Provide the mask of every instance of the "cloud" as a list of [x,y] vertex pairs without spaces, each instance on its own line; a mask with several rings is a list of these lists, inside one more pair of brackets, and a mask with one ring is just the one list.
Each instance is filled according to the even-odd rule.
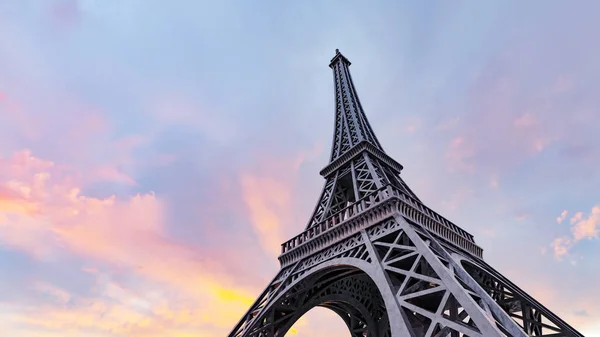
[[591,213],[587,219],[582,219],[578,221],[572,226],[572,230],[573,236],[575,241],[579,241],[586,238],[590,239],[593,238],[598,238],[600,231],[600,206],[594,206],[591,211]]
[[452,140],[448,146],[448,149],[445,156],[449,163],[449,169],[452,171],[457,171],[472,172],[476,169],[470,161],[475,152],[469,144],[465,143],[465,137],[457,137]]
[[443,131],[451,129],[456,127],[459,123],[460,122],[460,118],[458,117],[454,117],[454,118],[443,121],[439,123],[438,124],[436,127],[437,130]]
[[[140,194],[127,198],[108,197],[96,198],[83,195],[75,177],[64,174],[60,165],[35,157],[28,151],[22,151],[0,161],[0,190],[4,191],[0,200],[0,242],[12,249],[26,253],[37,259],[45,261],[53,256],[72,254],[86,260],[87,264],[108,265],[112,269],[121,270],[137,281],[128,287],[104,280],[107,276],[96,268],[86,267],[84,271],[97,276],[104,292],[88,298],[78,298],[65,290],[44,282],[35,282],[34,287],[38,292],[50,296],[50,306],[18,307],[13,310],[19,314],[14,321],[50,331],[76,331],[80,329],[89,329],[127,336],[150,335],[146,328],[161,323],[163,328],[155,327],[152,333],[159,331],[167,333],[181,320],[198,331],[228,328],[253,300],[255,289],[240,288],[209,253],[197,247],[181,243],[168,238],[165,225],[166,210],[163,202],[152,193]],[[158,289],[171,296],[150,300],[137,294],[133,289],[145,287],[150,295],[153,289]],[[103,296],[113,298],[110,304]],[[195,325],[189,322],[198,321]]]
[[450,211],[453,211],[457,209],[474,195],[474,190],[468,187],[460,187],[455,190],[448,193],[446,198],[441,201],[441,205],[446,209]]
[[81,18],[82,14],[78,0],[51,0],[48,9],[49,14],[55,24],[64,27],[71,27],[74,25],[78,24]]
[[[132,176],[137,163],[133,163],[133,152],[149,143],[148,139],[139,135],[131,135],[120,137],[113,137],[114,126],[102,111],[68,95],[57,93],[58,97],[50,98],[42,95],[34,101],[23,100],[12,97],[0,102],[0,129],[6,134],[8,139],[14,141],[3,144],[5,148],[0,147],[0,154],[21,150],[24,143],[29,148],[70,166],[74,169],[86,172],[86,178],[89,182],[98,181],[114,181],[130,185],[136,184]],[[59,115],[53,113],[61,110]]]
[[570,223],[573,224],[581,220],[583,216],[583,212],[578,212],[570,219]]
[[493,189],[498,189],[499,187],[499,178],[497,174],[492,174],[490,178],[490,187]]
[[318,156],[322,151],[322,146],[318,145],[314,149],[309,149],[292,158],[262,158],[258,167],[255,171],[241,173],[239,179],[242,194],[255,234],[260,242],[263,250],[273,257],[279,256],[281,252],[280,248],[282,243],[288,239],[294,232],[298,232],[302,229],[293,226],[292,220],[297,212],[292,202],[293,195],[298,178],[300,165]]
[[535,121],[534,117],[528,112],[517,118],[514,122],[515,127],[527,127],[532,126],[536,124],[536,119]]
[[[563,236],[555,239],[551,244],[555,257],[560,258],[568,255],[571,249],[579,242],[585,239],[598,239],[600,232],[600,206],[594,206],[586,219],[582,212],[577,212],[571,219],[571,236]],[[567,212],[565,209],[557,220],[560,223],[566,217]]]
[[568,252],[572,245],[573,245],[572,240],[567,237],[559,237],[561,238],[556,238],[551,244],[551,248],[553,249],[555,257],[560,258],[568,254]]
[[[578,91],[579,78],[573,75],[578,72],[572,67],[550,67],[542,64],[562,64],[563,60],[554,55],[544,63],[537,62],[538,54],[551,46],[544,44],[536,49],[520,38],[516,38],[500,52],[493,54],[483,62],[477,73],[467,84],[466,93],[457,104],[461,109],[456,111],[460,115],[460,123],[443,132],[451,132],[454,138],[450,143],[446,157],[448,164],[464,169],[477,170],[483,174],[510,172],[551,147],[561,148],[573,143],[587,144],[592,142],[593,134],[587,129],[587,123],[598,119],[588,114],[586,106],[597,100],[595,95],[585,95],[576,100],[574,97]],[[439,109],[445,109],[454,102],[450,100],[440,103]]]
[[560,216],[556,218],[557,222],[558,223],[560,224],[565,219],[568,214],[568,211],[567,210],[563,210],[563,211],[560,215]]
[[279,246],[286,240],[282,233],[282,223],[285,219],[285,214],[290,211],[290,192],[289,188],[281,183],[265,177],[257,177],[252,175],[244,174],[240,177],[243,197],[248,209],[255,233],[261,243],[262,248],[276,258],[281,252]]
[[[0,307],[0,334],[32,337],[223,336],[275,272],[279,244],[302,230],[323,182],[315,174],[326,161],[296,160],[317,139],[330,145],[332,86],[326,62],[337,45],[354,63],[352,70],[364,107],[385,148],[406,166],[403,176],[430,207],[451,210],[458,223],[485,235],[477,236],[492,264],[512,271],[511,278],[524,283],[576,328],[585,329],[593,320],[575,314],[579,309],[598,317],[593,287],[597,282],[594,244],[577,251],[586,259],[570,254],[586,243],[574,237],[594,233],[586,223],[563,237],[541,224],[555,222],[548,210],[562,210],[561,200],[569,197],[589,205],[598,185],[597,164],[598,49],[586,37],[598,27],[592,11],[567,11],[561,6],[522,6],[518,13],[503,5],[451,6],[432,15],[426,5],[345,6],[345,17],[360,17],[377,24],[357,25],[350,20],[334,22],[340,8],[325,5],[315,12],[294,6],[256,8],[240,3],[226,2],[176,4],[162,1],[105,1],[48,0],[40,2],[0,0],[0,157],[4,157],[0,177],[0,260],[9,264],[12,272],[0,281]],[[318,310],[298,327],[299,336],[327,331],[335,325]],[[558,236],[568,263],[557,264],[551,256],[538,253]],[[475,30],[463,25],[470,17],[482,18]],[[589,218],[584,211],[572,226]],[[525,254],[530,262],[515,267]],[[571,212],[561,222],[566,223],[578,213]]]
[[136,183],[132,177],[120,171],[117,167],[109,165],[99,167],[92,172],[93,176],[98,179],[104,181],[111,181],[123,183],[129,185],[135,185]]

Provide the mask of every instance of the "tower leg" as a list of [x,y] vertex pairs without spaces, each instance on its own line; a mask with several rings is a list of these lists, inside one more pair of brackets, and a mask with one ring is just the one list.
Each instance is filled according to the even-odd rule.
[[495,325],[492,318],[477,302],[478,298],[474,298],[466,292],[447,266],[431,250],[428,244],[403,217],[398,214],[392,218],[387,219],[380,224],[367,229],[366,234],[373,246],[377,257],[392,287],[399,309],[403,314],[408,329],[413,337],[453,335],[460,334],[470,336],[505,336]]
[[477,289],[491,309],[494,318],[499,326],[524,331],[527,336],[544,336],[548,335],[559,336],[576,336],[583,337],[581,334],[509,280],[483,261],[471,259],[453,253],[454,259],[458,265],[455,270],[460,277]]
[[[502,334],[508,336],[575,336],[582,337],[582,335],[542,305],[495,270],[481,259],[471,258],[456,252],[452,253],[431,236],[429,232],[423,230],[418,232],[413,230],[412,236],[416,242],[420,242],[426,246],[421,248],[424,252],[427,247],[429,260],[434,264],[441,265],[446,269],[445,274],[456,281],[460,288],[458,290],[472,298],[477,306],[493,323]],[[403,223],[405,228],[413,228],[402,216],[396,216],[396,221]],[[411,234],[409,229],[406,234]]]

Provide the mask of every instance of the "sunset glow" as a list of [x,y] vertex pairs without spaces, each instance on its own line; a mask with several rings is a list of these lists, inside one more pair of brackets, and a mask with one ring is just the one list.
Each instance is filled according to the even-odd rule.
[[[303,2],[70,0],[0,0],[0,285],[0,336],[37,337],[225,337],[276,273],[281,244],[304,229],[325,181],[318,173],[328,163],[333,129],[333,82],[328,63],[337,47],[352,61],[352,75],[366,113],[385,151],[404,165],[403,177],[423,202],[474,235],[487,261],[588,337],[600,337],[600,193],[600,112],[600,50],[594,36],[600,30],[599,3],[575,5],[557,1],[456,3],[435,1],[429,3]],[[298,321],[289,336],[349,336],[342,320],[326,309],[315,308]]]

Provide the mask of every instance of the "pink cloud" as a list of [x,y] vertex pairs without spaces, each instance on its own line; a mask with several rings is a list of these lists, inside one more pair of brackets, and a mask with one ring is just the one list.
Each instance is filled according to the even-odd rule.
[[440,122],[436,127],[436,129],[441,131],[444,130],[448,130],[456,127],[460,121],[460,117],[456,117],[451,119]]
[[94,268],[90,268],[84,267],[85,268],[81,268],[81,270],[87,273],[93,274],[97,274],[99,272],[98,269]]
[[554,140],[549,138],[537,138],[533,140],[532,148],[536,151],[534,152],[541,152],[549,146]]
[[134,179],[130,176],[120,171],[117,167],[108,165],[109,166],[102,166],[97,168],[93,171],[91,175],[96,178],[103,181],[111,181],[118,182],[130,185],[135,185],[136,183]]
[[474,155],[474,151],[470,144],[466,143],[464,137],[455,137],[450,143],[446,152],[445,157],[448,162],[448,167],[450,171],[460,171],[473,172],[475,168],[469,161],[472,157]]
[[492,174],[490,178],[490,187],[493,189],[497,189],[499,186],[499,179],[497,174]]
[[528,127],[536,124],[536,120],[533,117],[529,112],[527,112],[521,116],[516,119],[515,119],[514,123],[515,127]]
[[142,163],[134,158],[134,151],[149,144],[150,137],[135,134],[115,139],[111,134],[116,128],[106,116],[105,112],[93,105],[70,94],[58,91],[50,98],[43,94],[39,94],[34,101],[15,98],[7,97],[0,102],[0,112],[5,109],[7,113],[0,113],[0,129],[7,139],[17,139],[21,140],[18,144],[4,143],[5,148],[0,148],[0,154],[18,151],[24,143],[38,152],[43,152],[84,175],[88,182],[99,181],[113,181],[134,185],[133,173]]
[[[594,206],[586,219],[582,212],[577,212],[571,219],[571,235],[557,238],[550,244],[554,252],[555,257],[560,258],[568,255],[570,250],[580,241],[586,239],[598,239],[600,232],[600,206]],[[560,224],[567,214],[566,209],[557,220]]]
[[285,238],[282,233],[283,222],[291,209],[290,202],[290,191],[289,187],[280,182],[264,177],[257,177],[250,174],[243,174],[240,179],[241,186],[244,200],[247,206],[251,221],[256,234],[264,250],[268,252],[271,256],[276,257],[281,253],[278,247],[283,243]]
[[4,93],[2,93],[0,99],[0,122],[11,132],[6,132],[6,135],[10,135],[15,129],[19,130],[19,133],[29,139],[34,139],[38,138],[40,133],[39,128],[41,124],[39,120],[33,119],[31,115],[23,107],[19,102],[10,98]]
[[150,145],[152,140],[164,129],[165,123],[161,122],[156,129],[144,134],[134,134],[116,138],[113,134],[116,128],[103,110],[71,94],[55,91],[50,99],[45,93],[38,94],[35,101],[18,99],[19,95],[5,96],[0,102],[0,131],[5,135],[7,140],[18,139],[18,143],[12,144],[8,141],[0,145],[0,154],[13,152],[22,148],[24,143],[37,152],[51,157],[74,170],[86,179],[86,183],[102,181],[113,181],[133,186],[136,183],[134,177],[137,170],[143,167],[168,164],[173,162],[174,158],[172,154],[158,153],[147,158],[135,155],[137,150]]
[[[496,172],[501,173],[546,150],[552,145],[562,145],[573,141],[573,130],[583,129],[592,122],[590,117],[584,122],[586,114],[585,104],[594,104],[590,102],[572,102],[574,79],[567,73],[545,73],[535,76],[541,78],[550,77],[549,81],[531,81],[529,76],[546,70],[536,65],[529,64],[532,55],[538,55],[527,45],[514,45],[507,52],[500,54],[486,65],[473,83],[466,101],[466,114],[456,129],[456,134],[464,142],[460,145],[450,146],[447,155],[448,165],[458,165],[464,169],[464,164],[469,164],[471,169],[486,169],[493,168]],[[467,145],[468,152],[459,152]],[[580,137],[589,135],[581,132]],[[565,109],[571,112],[565,115]]]
[[568,211],[567,210],[563,210],[558,218],[556,219],[558,224],[562,223],[568,214]]
[[[597,317],[600,313],[596,298],[589,294],[594,294],[597,278],[594,274],[585,282],[581,283],[577,277],[569,278],[548,278],[544,272],[532,272],[531,266],[526,266],[508,262],[499,271],[514,282],[522,289],[545,306],[549,308],[556,314],[583,333],[590,332],[589,328],[595,321],[592,317]],[[538,261],[544,266],[538,270],[556,269],[557,273],[568,273],[574,276],[577,272],[572,263],[577,259],[569,259],[570,264],[559,271],[558,267],[551,264],[545,266],[543,261]],[[554,245],[561,250],[568,239],[556,239],[550,247],[552,250]],[[583,311],[590,316],[582,316],[577,313]],[[546,247],[541,247],[541,253],[545,255]],[[571,289],[571,292],[565,292],[564,289]],[[565,251],[563,257],[568,256]]]
[[94,154],[98,157],[102,158],[102,163],[95,163],[100,160],[90,158],[90,162],[81,169],[86,169],[85,179],[89,182],[100,181],[108,181],[117,182],[129,185],[137,185],[132,175],[140,167],[148,163],[135,158],[134,153],[137,149],[148,144],[150,140],[146,137],[139,135],[131,135],[106,143],[100,153]]
[[571,240],[567,237],[559,237],[561,238],[557,238],[551,243],[551,247],[553,250],[555,257],[560,258],[568,254],[570,248],[573,244]]
[[101,112],[89,108],[77,118],[77,125],[67,130],[67,134],[63,136],[67,136],[69,140],[76,142],[86,141],[93,135],[105,134],[109,131],[111,126],[107,119],[103,116]]
[[72,298],[71,294],[63,289],[58,288],[54,286],[41,281],[34,282],[34,288],[39,292],[44,293],[48,295],[54,299],[54,301],[60,304],[65,304]]
[[600,206],[593,206],[591,213],[587,219],[582,219],[575,223],[572,228],[573,237],[577,241],[587,238],[590,239],[594,238],[598,238],[600,231]]
[[578,212],[570,219],[570,223],[573,224],[581,220],[583,216],[583,212]]
[[272,159],[264,159],[259,167],[260,169],[253,172],[245,172],[240,175],[240,182],[243,198],[249,214],[253,228],[265,252],[273,257],[277,257],[281,253],[280,246],[295,231],[299,232],[301,228],[293,227],[291,221],[295,211],[292,204],[294,185],[296,184],[299,167],[305,161],[315,157],[323,150],[320,145],[291,159],[282,158]]
[[82,13],[79,7],[79,0],[52,0],[49,7],[49,13],[54,23],[62,27],[70,27],[78,23],[81,19]]
[[[9,158],[0,160],[0,191],[5,191],[0,200],[0,243],[42,260],[63,254],[74,254],[92,263],[96,261],[128,273],[138,280],[135,287],[147,287],[172,294],[169,298],[147,300],[151,315],[133,305],[143,300],[127,299],[135,297],[130,288],[113,284],[105,290],[105,295],[115,299],[119,303],[109,303],[98,297],[76,300],[76,308],[61,308],[60,303],[73,297],[66,291],[45,283],[36,283],[37,290],[54,298],[57,305],[46,307],[18,307],[12,321],[54,331],[75,331],[79,329],[93,329],[119,336],[156,336],[175,333],[182,316],[189,317],[182,322],[201,335],[223,334],[252,302],[255,290],[252,285],[241,286],[211,256],[210,252],[198,247],[177,242],[169,238],[166,232],[166,208],[164,202],[152,193],[140,194],[122,199],[112,196],[105,198],[92,198],[81,194],[79,178],[66,175],[60,165],[34,157],[29,151],[19,151]],[[83,268],[84,272],[103,277],[104,273],[94,268]],[[177,304],[180,299],[187,299],[181,304]]]
[[472,197],[474,193],[474,190],[468,187],[462,186],[453,191],[449,193],[447,198],[441,201],[442,206],[443,206],[449,211],[454,211],[458,209],[461,204],[465,203],[465,201]]
[[536,124],[537,120],[528,112],[527,112],[516,119],[515,119],[514,123],[515,127],[522,128],[524,128],[532,126]]

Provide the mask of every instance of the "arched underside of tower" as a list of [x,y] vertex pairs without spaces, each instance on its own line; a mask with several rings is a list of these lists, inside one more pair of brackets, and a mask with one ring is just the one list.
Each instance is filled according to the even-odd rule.
[[331,310],[341,317],[347,326],[352,337],[375,336],[390,336],[389,320],[387,315],[383,298],[374,281],[366,273],[355,267],[346,265],[329,267],[305,279],[281,297],[278,308],[272,308],[275,326],[274,331],[274,336],[284,336],[296,321],[312,308],[323,307]]

